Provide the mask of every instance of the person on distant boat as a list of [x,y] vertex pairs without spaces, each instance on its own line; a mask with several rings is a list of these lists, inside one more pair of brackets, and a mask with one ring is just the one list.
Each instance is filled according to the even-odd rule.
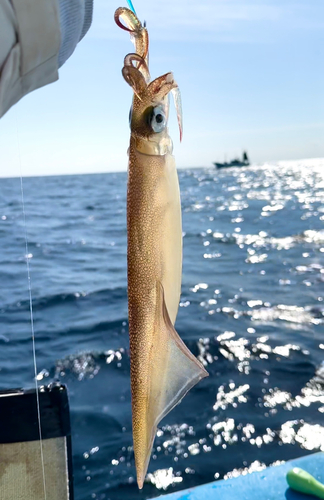
[[34,90],[57,80],[58,76],[58,70],[73,53],[77,44],[84,36],[90,27],[92,20],[93,0],[0,0],[0,117],[4,115],[9,109],[25,95]]

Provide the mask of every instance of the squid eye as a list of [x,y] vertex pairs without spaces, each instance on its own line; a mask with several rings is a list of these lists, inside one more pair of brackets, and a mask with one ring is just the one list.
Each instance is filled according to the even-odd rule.
[[167,120],[166,121],[166,117],[164,109],[162,106],[155,106],[157,107],[153,108],[152,113],[150,117],[150,125],[153,131],[157,133],[161,132],[165,129]]

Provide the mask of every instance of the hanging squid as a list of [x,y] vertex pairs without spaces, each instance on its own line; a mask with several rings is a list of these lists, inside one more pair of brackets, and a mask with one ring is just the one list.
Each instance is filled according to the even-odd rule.
[[181,206],[178,178],[172,150],[172,142],[168,134],[168,94],[172,92],[176,106],[181,140],[182,130],[182,119],[180,93],[172,73],[167,73],[151,81],[148,65],[148,32],[131,9],[120,8],[115,11],[115,20],[118,26],[130,32],[136,51],[125,56],[122,72],[124,78],[134,91],[130,120],[131,135],[130,139],[127,199],[128,271],[128,295],[131,377],[133,437],[138,486],[142,489],[158,423],[184,396],[194,385],[208,374],[202,365],[188,349],[174,328],[181,293],[182,249]]

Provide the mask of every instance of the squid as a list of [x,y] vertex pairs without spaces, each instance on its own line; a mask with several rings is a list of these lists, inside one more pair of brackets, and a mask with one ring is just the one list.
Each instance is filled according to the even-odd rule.
[[158,424],[181,400],[194,385],[208,375],[203,366],[189,350],[176,331],[174,326],[180,301],[182,264],[182,228],[179,184],[175,162],[172,152],[172,141],[168,134],[169,94],[173,94],[176,107],[181,139],[182,133],[182,115],[179,89],[171,71],[151,81],[148,63],[148,33],[133,11],[125,7],[115,10],[115,20],[118,26],[129,32],[136,51],[126,55],[121,73],[134,92],[130,117],[130,135],[127,194],[127,255],[128,301],[130,349],[133,441],[138,488],[142,489]]

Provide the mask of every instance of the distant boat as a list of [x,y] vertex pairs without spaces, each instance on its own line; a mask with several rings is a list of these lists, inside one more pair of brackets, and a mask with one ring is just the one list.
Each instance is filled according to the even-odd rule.
[[242,156],[242,160],[241,160],[238,158],[236,158],[230,161],[231,162],[226,162],[222,163],[214,162],[215,167],[218,168],[238,167],[249,166],[250,164],[250,162],[246,151],[244,151]]

